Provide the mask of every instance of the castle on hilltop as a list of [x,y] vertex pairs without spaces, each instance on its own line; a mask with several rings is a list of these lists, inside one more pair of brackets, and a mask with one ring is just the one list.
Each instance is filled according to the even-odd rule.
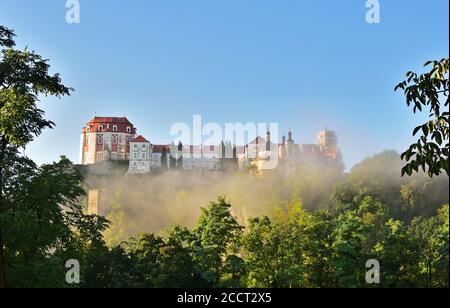
[[137,130],[131,122],[125,117],[95,117],[82,128],[80,147],[80,165],[93,165],[107,161],[123,161],[129,163],[128,174],[147,174],[153,171],[178,170],[197,172],[217,172],[231,168],[240,169],[251,168],[261,173],[265,170],[282,168],[290,170],[303,163],[323,163],[342,164],[342,159],[337,143],[337,137],[335,131],[325,130],[319,133],[316,144],[297,144],[293,139],[293,135],[290,130],[287,137],[283,136],[280,143],[272,143],[270,131],[263,137],[259,136],[252,141],[245,145],[234,145],[229,142],[213,145],[153,144],[142,135],[137,135]]

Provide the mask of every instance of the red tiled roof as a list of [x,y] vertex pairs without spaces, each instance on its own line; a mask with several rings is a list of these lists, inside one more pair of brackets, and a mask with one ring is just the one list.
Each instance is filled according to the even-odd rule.
[[150,142],[141,135],[140,135],[134,139],[133,142],[143,142],[147,143]]
[[165,151],[166,153],[170,153],[170,145],[153,145],[152,152],[157,153],[163,153]]
[[89,120],[88,124],[101,123],[115,123],[128,124],[132,125],[132,123],[125,117],[95,117],[90,121]]
[[131,122],[125,117],[95,117],[86,124],[82,131],[83,133],[90,132],[111,132],[124,133],[135,134],[136,130]]

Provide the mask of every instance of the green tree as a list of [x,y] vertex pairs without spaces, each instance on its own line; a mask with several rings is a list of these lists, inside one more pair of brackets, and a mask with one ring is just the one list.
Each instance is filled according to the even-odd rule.
[[381,263],[382,269],[381,282],[383,287],[417,287],[417,279],[419,259],[419,250],[418,243],[416,238],[401,221],[390,219],[385,225],[384,229],[381,231],[382,235],[380,241],[375,245],[373,250],[377,260]]
[[418,240],[420,252],[419,263],[421,280],[420,285],[428,288],[437,287],[449,287],[449,208],[447,204],[439,210],[438,215],[425,219],[421,218],[417,218],[412,222],[411,230]]
[[196,256],[204,270],[205,278],[218,286],[224,267],[224,260],[231,255],[237,252],[234,248],[238,246],[242,232],[242,227],[232,215],[230,211],[232,205],[223,197],[219,197],[216,202],[211,202],[207,208],[201,208],[202,212],[194,232],[197,237],[196,249],[195,252]]
[[86,263],[84,267],[83,278],[81,287],[85,288],[105,288],[112,285],[111,280],[112,271],[109,260],[110,252],[104,241],[96,241],[87,247],[85,251],[85,255]]
[[274,219],[276,223],[277,234],[281,235],[280,253],[282,254],[282,268],[286,268],[286,272],[283,276],[283,283],[282,287],[301,287],[305,286],[305,275],[304,271],[305,255],[304,243],[306,242],[306,235],[305,228],[311,218],[311,213],[303,208],[303,202],[295,198],[294,200],[288,203],[286,209],[277,211]]
[[136,287],[165,288],[188,287],[202,287],[209,286],[208,283],[201,278],[200,268],[193,259],[191,245],[192,239],[196,237],[190,231],[182,227],[176,226],[168,231],[168,236],[165,238],[151,234],[142,234],[135,238],[121,244],[124,248],[127,256],[132,261],[127,268],[128,276],[134,278],[128,280],[130,285]]
[[304,269],[307,287],[317,287],[321,288],[332,287],[335,285],[334,280],[334,269],[331,263],[332,253],[334,223],[333,217],[326,210],[321,210],[312,213],[309,218],[305,223],[303,227],[304,234],[302,243],[303,247],[303,255],[304,261],[303,265]]
[[104,238],[108,246],[111,247],[118,245],[123,241],[130,237],[136,233],[133,222],[133,217],[126,211],[126,207],[123,205],[126,201],[123,197],[124,193],[123,193],[122,189],[117,189],[114,194],[114,196],[111,201],[107,203],[110,210],[106,216],[107,220],[111,222],[110,226],[104,233]]
[[365,159],[353,167],[347,180],[353,185],[353,190],[357,192],[356,204],[358,207],[363,199],[367,196],[371,196],[376,198],[386,204],[391,208],[396,209],[400,209],[402,204],[400,189],[401,185],[406,183],[407,179],[402,178],[399,176],[402,164],[399,154],[394,151],[383,151]]
[[288,271],[287,256],[285,244],[283,235],[277,225],[271,221],[269,217],[263,217],[259,218],[252,218],[249,220],[247,230],[243,240],[245,260],[248,268],[248,287],[266,288],[275,287],[282,287],[287,285],[285,281]]
[[334,239],[332,247],[332,251],[331,263],[334,268],[334,275],[336,280],[337,286],[341,287],[350,288],[360,287],[364,285],[365,277],[365,264],[369,257],[369,252],[367,248],[367,243],[370,232],[373,226],[365,223],[361,217],[354,211],[350,211],[340,215],[337,219],[336,227],[332,235]]
[[443,175],[431,178],[424,173],[420,172],[409,177],[401,177],[402,162],[399,154],[394,151],[384,151],[365,159],[361,162],[355,165],[346,179],[334,185],[331,195],[332,207],[331,211],[338,214],[348,211],[358,210],[361,204],[366,197],[371,197],[384,204],[388,213],[386,214],[393,218],[401,220],[408,223],[416,216],[424,216],[429,217],[435,215],[438,208],[443,204],[448,203],[449,185],[448,177]]
[[303,209],[300,201],[294,201],[287,205],[287,209],[279,209],[276,214],[273,223],[268,217],[254,218],[249,221],[248,229],[245,235],[243,248],[248,269],[248,287],[301,287],[305,286],[305,270],[304,265],[308,256],[303,247],[306,245],[307,225],[311,218],[311,214]]
[[84,264],[84,250],[87,244],[101,240],[101,233],[107,228],[107,222],[103,217],[86,215],[83,212],[83,207],[79,202],[79,197],[84,194],[80,175],[73,167],[69,160],[62,158],[60,162],[34,169],[28,169],[26,180],[21,176],[16,179],[13,187],[8,187],[8,194],[5,195],[8,206],[0,215],[0,222],[3,228],[3,236],[5,248],[7,276],[10,287],[59,287],[64,286],[65,261],[69,259],[76,259]]
[[[14,171],[11,161],[19,160],[18,148],[23,148],[46,128],[52,128],[54,124],[50,121],[44,118],[44,111],[40,110],[36,105],[39,95],[51,95],[59,97],[70,94],[71,89],[63,85],[58,74],[49,75],[49,62],[34,52],[14,50],[14,32],[2,26],[0,30],[0,82],[0,215],[3,215],[10,205],[5,190],[8,180],[5,175]],[[4,249],[5,245],[4,238],[5,226],[0,224],[0,287],[6,287]]]
[[157,280],[160,273],[160,260],[161,251],[164,246],[164,239],[153,234],[143,234],[135,238],[131,239],[131,241],[125,244],[128,253],[135,261],[135,269],[141,283],[146,287],[157,287]]
[[202,278],[200,265],[194,261],[193,255],[192,242],[195,237],[191,231],[184,227],[176,226],[169,230],[168,235],[165,239],[165,245],[161,252],[161,274],[159,280],[158,285],[164,287],[191,287],[195,288],[202,287],[206,287],[211,286]]
[[418,172],[420,167],[432,177],[432,176],[441,174],[443,170],[449,175],[449,83],[448,78],[449,66],[449,58],[438,61],[430,61],[425,63],[425,67],[432,66],[429,72],[419,75],[411,71],[406,74],[407,79],[396,86],[395,90],[403,89],[406,99],[407,106],[413,105],[413,112],[422,112],[424,108],[428,108],[429,116],[430,120],[414,129],[413,136],[416,136],[420,132],[419,140],[410,146],[402,155],[402,159],[405,159],[407,163],[402,170],[402,175],[410,175],[414,172]]
[[115,246],[110,250],[105,247],[107,246],[94,246],[87,254],[87,258],[88,260],[86,268],[85,281],[83,286],[87,288],[122,288],[143,287],[138,282],[135,270],[136,269],[135,260],[127,253],[123,247],[119,246]]
[[405,209],[404,209],[406,221],[410,221],[415,217],[431,217],[436,215],[439,208],[441,208],[443,204],[447,204],[449,201],[449,177],[444,175],[438,176],[431,178],[424,174],[417,174],[410,177],[408,182],[401,186],[401,191],[402,199],[405,203]]

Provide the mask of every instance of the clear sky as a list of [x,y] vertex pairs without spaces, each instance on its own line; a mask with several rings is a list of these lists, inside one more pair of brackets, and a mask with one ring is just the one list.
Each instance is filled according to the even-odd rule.
[[347,168],[369,155],[387,149],[404,150],[411,139],[411,129],[422,119],[408,110],[400,93],[394,93],[393,89],[408,70],[420,70],[426,60],[449,57],[448,0],[381,0],[381,24],[366,24],[366,0],[80,0],[81,18],[79,25],[65,23],[66,0],[0,0],[0,24],[15,29],[19,49],[27,46],[51,60],[52,72],[60,72],[66,84],[75,88],[73,95],[60,101],[51,98],[43,99],[40,106],[57,125],[53,131],[47,131],[26,149],[26,154],[39,163],[52,162],[63,154],[77,162],[81,127],[95,115],[125,116],[153,143],[170,143],[169,127],[176,122],[192,123],[192,114],[202,114],[204,122],[279,122],[281,132],[292,128],[297,143],[314,143],[317,132],[325,127],[336,131]]

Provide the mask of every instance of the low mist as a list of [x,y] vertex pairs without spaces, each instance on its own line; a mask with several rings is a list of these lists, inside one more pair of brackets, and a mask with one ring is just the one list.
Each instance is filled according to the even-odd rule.
[[[341,168],[332,165],[306,164],[288,172],[270,171],[261,176],[256,176],[246,171],[223,173],[186,173],[182,171],[161,171],[146,175],[129,175],[113,170],[103,176],[87,174],[86,181],[89,188],[100,189],[99,214],[104,215],[111,221],[112,225],[105,235],[108,244],[117,244],[138,233],[154,233],[161,234],[174,225],[182,225],[190,228],[194,227],[201,212],[201,207],[205,207],[219,196],[224,196],[232,203],[232,213],[243,226],[250,217],[265,215],[271,216],[276,209],[283,208],[290,202],[300,200],[304,208],[312,210],[319,209],[333,210],[334,204],[333,196],[337,187],[347,184],[351,185],[354,190],[373,195],[385,202],[399,207],[418,202],[430,202],[430,208],[437,208],[448,201],[448,176],[430,179],[425,174],[402,178],[400,174],[402,164],[396,152],[387,151],[369,158],[354,167],[350,174],[343,173]],[[425,194],[424,201],[415,200],[407,188],[412,185],[420,186],[421,194]],[[429,191],[432,197],[426,197],[424,189]]]

